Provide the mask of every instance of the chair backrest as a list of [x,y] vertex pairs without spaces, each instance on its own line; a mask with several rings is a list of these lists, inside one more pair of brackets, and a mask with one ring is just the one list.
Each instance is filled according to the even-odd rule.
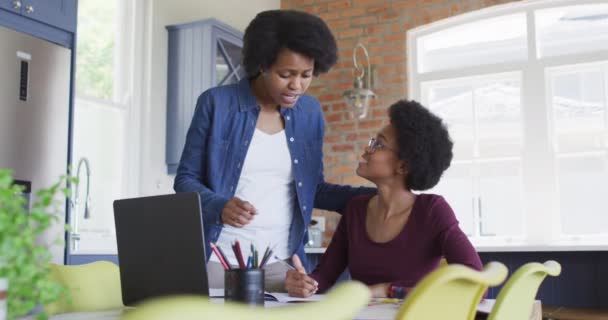
[[452,264],[436,269],[421,280],[407,296],[396,317],[397,320],[440,319],[465,320],[474,319],[477,306],[480,302],[484,293],[489,286],[494,286],[503,282],[509,270],[500,262],[490,262],[485,266],[483,271],[478,271],[462,265]]
[[58,313],[115,309],[123,306],[122,301],[119,270],[118,266],[110,262],[104,261],[99,261],[88,264],[67,266],[54,264],[51,265],[51,277],[56,281],[67,287],[67,295],[62,297],[56,302],[44,306],[45,311],[50,315]]
[[235,303],[214,303],[205,297],[197,296],[178,296],[154,299],[143,303],[135,309],[125,313],[122,320],[154,320],[177,319],[186,320],[203,319],[244,320],[264,319],[269,320],[313,320],[317,319],[340,320],[353,319],[367,304],[370,300],[371,294],[367,286],[355,281],[349,281],[340,284],[335,288],[320,302],[297,304],[293,306],[277,308],[253,308],[249,306]]
[[535,262],[528,263],[519,268],[509,279],[505,284],[497,296],[496,301],[490,314],[487,320],[524,320],[529,319],[532,309],[535,297],[542,282],[547,275],[558,276],[561,272],[561,265],[555,261],[549,260],[543,264]]

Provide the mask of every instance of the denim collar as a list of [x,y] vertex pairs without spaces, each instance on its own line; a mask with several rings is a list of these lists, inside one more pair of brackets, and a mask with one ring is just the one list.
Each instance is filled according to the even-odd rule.
[[[239,111],[243,112],[258,108],[257,100],[253,94],[252,89],[250,85],[250,80],[252,80],[248,78],[244,78],[239,81],[237,86],[239,107]],[[297,109],[300,103],[301,96],[294,106],[290,108],[281,107],[281,113],[283,114],[286,109]]]

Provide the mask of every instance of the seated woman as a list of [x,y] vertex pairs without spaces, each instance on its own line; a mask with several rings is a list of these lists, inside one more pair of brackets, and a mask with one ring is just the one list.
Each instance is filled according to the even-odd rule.
[[467,237],[459,227],[453,210],[443,197],[433,194],[416,194],[411,190],[426,190],[436,185],[444,171],[449,167],[452,157],[452,144],[447,130],[441,119],[416,102],[401,100],[389,108],[390,123],[379,132],[376,138],[371,139],[356,172],[360,176],[372,182],[377,186],[378,194],[357,196],[350,201],[328,248],[313,273],[307,276],[297,256],[292,256],[295,269],[287,272],[285,286],[291,296],[306,297],[318,292],[323,292],[332,286],[344,270],[348,269],[353,280],[357,280],[369,285],[374,297],[400,297],[427,274],[438,267],[441,259],[445,258],[448,263],[462,264],[478,270],[482,269],[480,258]]

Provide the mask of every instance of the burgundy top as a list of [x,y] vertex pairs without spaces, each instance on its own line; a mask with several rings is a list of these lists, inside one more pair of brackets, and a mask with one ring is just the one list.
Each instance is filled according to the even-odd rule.
[[389,282],[397,286],[412,287],[428,273],[437,267],[442,257],[445,257],[448,263],[462,264],[478,270],[482,269],[480,258],[467,237],[459,227],[454,212],[442,196],[431,194],[421,194],[416,197],[410,216],[400,233],[393,239],[384,243],[377,243],[370,239],[367,233],[365,221],[368,203],[373,195],[357,196],[350,201],[327,250],[310,276],[319,283],[319,292],[324,292],[332,286],[347,266],[352,279],[360,281],[368,285]]

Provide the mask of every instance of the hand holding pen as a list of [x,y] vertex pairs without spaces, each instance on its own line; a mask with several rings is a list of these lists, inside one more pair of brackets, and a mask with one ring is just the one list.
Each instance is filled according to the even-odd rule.
[[316,280],[307,275],[306,271],[297,255],[293,255],[292,259],[293,267],[288,264],[282,260],[278,259],[279,262],[290,267],[290,270],[287,271],[285,283],[285,287],[289,295],[295,297],[301,297],[305,298],[310,296],[314,294],[318,291],[318,284]]

